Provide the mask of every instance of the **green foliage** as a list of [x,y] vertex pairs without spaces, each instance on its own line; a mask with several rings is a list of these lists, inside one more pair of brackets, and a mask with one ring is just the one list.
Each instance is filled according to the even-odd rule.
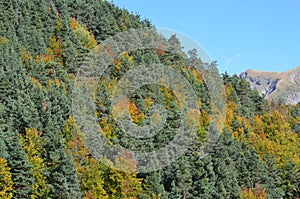
[[[170,67],[187,79],[197,96],[200,126],[197,132],[197,139],[188,148],[187,152],[170,165],[159,170],[146,173],[137,173],[137,164],[130,152],[125,150],[114,160],[98,160],[92,157],[84,142],[83,133],[71,114],[73,84],[77,69],[85,63],[87,55],[100,43],[109,37],[126,30],[152,26],[148,20],[141,20],[140,16],[119,8],[107,1],[91,0],[20,1],[11,0],[0,3],[0,167],[0,198],[83,198],[87,199],[123,198],[129,199],[146,198],[150,199],[187,198],[300,198],[299,172],[300,160],[299,154],[300,104],[287,106],[279,103],[269,102],[250,88],[249,83],[235,75],[231,77],[226,72],[223,76],[227,97],[227,109],[223,134],[204,159],[198,156],[201,145],[208,135],[211,119],[209,115],[217,105],[213,104],[207,84],[211,83],[209,77],[205,80],[195,66],[203,64],[195,49],[190,50],[188,54],[183,53],[179,40],[174,34],[168,39],[153,34],[149,40],[161,39],[157,49],[143,49],[130,52],[122,52],[107,69],[103,77],[95,83],[95,114],[106,138],[111,144],[120,145],[128,150],[146,152],[163,147],[174,138],[181,123],[180,117],[182,106],[170,87],[162,85],[145,85],[133,92],[128,103],[121,104],[123,108],[128,108],[133,123],[138,126],[149,124],[153,106],[159,104],[166,108],[166,123],[156,135],[150,138],[137,140],[126,134],[118,126],[112,115],[112,91],[125,73],[139,65],[162,64]],[[167,160],[175,155],[170,152],[165,154],[161,158]],[[131,172],[123,172],[110,167],[120,167]],[[165,48],[166,44],[170,44],[169,49]],[[156,160],[148,160],[154,164]]]
[[27,162],[26,155],[23,149],[19,138],[17,133],[11,130],[8,131],[2,131],[0,132],[7,136],[6,141],[5,139],[7,150],[9,151],[9,155],[10,156],[6,157],[8,161],[8,165],[11,169],[13,183],[13,198],[29,198],[32,194],[33,190],[31,185],[35,183],[31,169],[33,165],[31,165]]

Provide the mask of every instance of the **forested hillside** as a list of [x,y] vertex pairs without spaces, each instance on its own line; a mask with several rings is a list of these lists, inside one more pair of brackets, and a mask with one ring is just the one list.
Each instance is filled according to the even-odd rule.
[[[167,111],[166,123],[156,135],[151,138],[138,141],[124,133],[113,118],[112,99],[112,89],[118,85],[117,81],[129,70],[141,64],[162,64],[173,69],[184,77],[196,93],[200,125],[195,138],[187,151],[175,161],[162,168],[148,172],[138,172],[137,163],[129,151],[123,150],[115,160],[97,158],[91,154],[84,138],[86,134],[74,117],[72,107],[74,84],[78,70],[97,46],[109,37],[128,30],[142,28],[153,28],[151,22],[103,0],[31,0],[9,0],[0,2],[0,198],[6,199],[10,198],[97,199],[121,199],[232,198],[300,198],[300,102],[296,105],[287,105],[276,102],[269,102],[251,89],[249,82],[236,76],[219,75],[225,85],[226,99],[226,110],[223,128],[220,136],[215,144],[203,158],[198,155],[202,144],[211,129],[211,114],[215,109],[209,89],[201,73],[194,65],[203,63],[195,50],[190,50],[187,56],[182,50],[182,46],[175,35],[169,38],[161,38],[160,34],[155,35],[164,41],[158,46],[166,44],[172,47],[173,51],[168,51],[162,47],[122,52],[107,69],[104,76],[95,83],[95,94],[93,98],[96,106],[94,114],[110,145],[120,145],[132,151],[150,151],[164,146],[176,136],[177,129],[181,124],[179,118],[182,106],[170,88],[159,85],[146,85],[136,90],[132,95],[127,107],[134,125],[141,126],[148,122],[152,107],[159,102]],[[113,165],[125,168],[126,172],[118,170]]]

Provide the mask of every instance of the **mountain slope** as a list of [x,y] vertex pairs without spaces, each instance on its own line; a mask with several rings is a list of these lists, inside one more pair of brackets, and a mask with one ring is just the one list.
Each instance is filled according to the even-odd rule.
[[[127,51],[119,52],[124,46],[112,44],[105,49],[104,41],[118,33],[152,26],[150,22],[117,7],[105,0],[9,0],[0,4],[0,199],[22,198],[99,199],[129,198],[133,199],[156,198],[166,199],[181,198],[254,198],[300,198],[300,178],[298,174],[300,169],[300,148],[299,125],[300,107],[283,107],[289,115],[281,116],[282,109],[269,112],[269,103],[252,90],[247,81],[236,76],[223,76],[227,95],[226,108],[220,115],[225,118],[223,133],[218,137],[217,122],[213,122],[214,116],[223,103],[213,103],[220,96],[213,90],[222,86],[214,82],[213,77],[219,77],[214,64],[207,68],[192,49],[189,57],[181,51],[182,47],[175,34],[168,39],[155,34],[139,34],[146,39],[145,43],[156,42],[153,48],[131,48],[133,43],[145,41],[131,35]],[[94,72],[94,65],[102,64],[101,55],[111,62],[100,78]],[[154,133],[145,137],[136,136],[137,130],[144,129],[148,124],[151,128],[144,132]],[[193,89],[196,94],[192,97],[195,105],[190,108],[188,89]],[[138,172],[137,168],[145,168],[148,164],[158,170],[143,172]],[[210,142],[213,146],[202,149],[203,141]],[[186,152],[180,155],[174,149],[187,148]],[[163,69],[168,68],[178,74],[172,76]],[[194,136],[187,137],[190,127],[195,130]],[[115,40],[119,42],[129,38],[123,35]],[[94,57],[91,52],[97,53],[102,50],[107,52]],[[133,77],[134,72],[142,69],[138,66],[144,66],[138,76]],[[129,94],[128,99],[118,98],[122,94]],[[150,75],[144,68],[151,69],[156,74]],[[135,129],[128,131],[123,125],[129,125]],[[117,147],[122,149],[112,157]],[[146,158],[146,154],[153,154],[153,158]],[[174,148],[172,143],[182,145]],[[126,86],[134,89],[127,92]],[[136,157],[141,157],[142,161],[138,162]],[[81,74],[88,76],[82,80]],[[85,92],[77,94],[77,89]],[[169,166],[162,167],[160,162]],[[201,66],[205,71],[197,70]],[[213,74],[207,73],[212,68]],[[121,121],[124,114],[126,121]],[[157,66],[158,70],[149,67]],[[208,153],[202,158],[203,152]],[[158,66],[164,66],[161,71]],[[139,85],[137,79],[142,80]]]
[[250,82],[252,88],[258,90],[260,94],[265,94],[267,99],[273,99],[277,100],[282,99],[289,104],[297,104],[300,100],[300,66],[285,72],[266,72],[262,71],[248,70],[240,74],[240,78],[244,78]]

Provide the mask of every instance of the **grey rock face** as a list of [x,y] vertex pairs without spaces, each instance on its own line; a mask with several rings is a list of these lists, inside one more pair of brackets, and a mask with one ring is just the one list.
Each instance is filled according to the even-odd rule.
[[258,90],[260,94],[264,94],[267,99],[273,99],[277,100],[282,99],[288,104],[295,104],[300,102],[300,67],[295,68],[295,69],[284,72],[267,72],[251,70],[248,70],[240,74],[239,78],[243,78],[250,82],[252,89]]

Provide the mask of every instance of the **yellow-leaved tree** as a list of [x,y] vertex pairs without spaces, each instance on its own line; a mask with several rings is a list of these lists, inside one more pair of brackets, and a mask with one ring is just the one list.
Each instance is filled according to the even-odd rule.
[[84,192],[83,199],[109,199],[108,195],[103,187],[104,185],[103,173],[104,173],[103,165],[98,161],[94,158],[89,155],[89,151],[84,142],[84,134],[78,130],[77,126],[73,117],[70,117],[66,124],[65,129],[64,127],[64,132],[67,137],[68,143],[67,142],[68,150],[71,154],[72,160],[74,164],[81,186],[81,190]]
[[13,184],[12,175],[10,171],[10,167],[8,166],[7,162],[4,158],[0,158],[0,198],[3,199],[11,199],[13,196]]
[[265,199],[267,198],[267,194],[265,190],[266,189],[264,189],[258,184],[257,183],[255,188],[247,189],[248,188],[243,189],[242,193],[240,195],[241,199]]
[[[136,199],[140,196],[143,191],[142,186],[142,180],[137,177],[136,167],[137,168],[136,162],[129,151],[121,151],[119,155],[120,156],[115,159],[115,164],[111,166],[112,167],[107,170],[109,170],[109,174],[107,179],[106,179],[109,184],[110,199],[111,198],[132,199]],[[114,167],[118,169],[113,169]]]
[[32,184],[32,188],[33,192],[32,191],[31,199],[40,198],[46,198],[50,191],[50,189],[48,186],[47,179],[45,175],[46,167],[46,166],[42,157],[42,142],[41,138],[37,129],[32,129],[26,128],[26,132],[24,136],[19,135],[22,142],[22,145],[26,153],[26,157],[28,161],[32,166],[31,168],[35,182],[36,183]]
[[95,39],[93,34],[88,30],[86,26],[80,25],[78,21],[74,18],[72,17],[70,20],[70,25],[77,37],[81,43],[81,45],[85,48],[90,49],[90,50],[96,47],[97,43],[97,41]]

